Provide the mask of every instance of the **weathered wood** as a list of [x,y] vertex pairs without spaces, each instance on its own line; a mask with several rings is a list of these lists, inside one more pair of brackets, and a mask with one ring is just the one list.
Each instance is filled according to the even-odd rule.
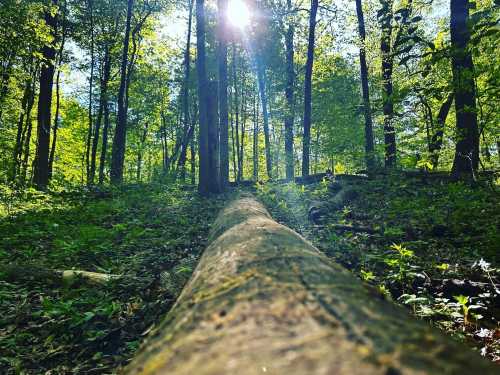
[[13,265],[9,265],[3,266],[0,273],[0,279],[4,279],[10,281],[28,281],[49,282],[64,285],[71,285],[77,282],[81,282],[92,285],[103,285],[113,280],[118,280],[124,277],[123,276],[78,270],[58,270],[28,265],[11,264]]
[[274,221],[263,206],[250,197],[243,197],[230,204],[221,212],[212,229],[208,246],[193,275],[173,308],[160,325],[152,332],[135,359],[125,370],[126,374],[213,375],[229,374],[246,375],[264,373],[294,375],[315,374],[497,374],[498,368],[464,346],[423,322],[410,317],[406,310],[386,300],[374,289],[364,284],[350,273],[321,253],[294,231]]

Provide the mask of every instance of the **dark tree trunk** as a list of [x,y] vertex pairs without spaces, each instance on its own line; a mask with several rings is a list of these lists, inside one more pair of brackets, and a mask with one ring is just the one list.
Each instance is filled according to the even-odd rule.
[[93,90],[94,66],[95,66],[94,45],[94,19],[93,4],[93,0],[88,0],[88,6],[90,26],[90,66],[89,89],[88,118],[88,127],[86,143],[85,156],[85,161],[87,184],[91,184],[90,155],[91,146],[93,131],[93,112],[92,114]]
[[137,182],[141,182],[142,163],[144,148],[146,142],[148,131],[149,123],[147,122],[146,121],[143,131],[142,135],[141,135],[139,147],[137,155],[137,171],[136,176]]
[[242,91],[241,89],[242,104],[240,114],[241,112],[241,138],[239,152],[239,156],[238,161],[239,159],[238,172],[238,180],[240,181],[244,178],[243,173],[244,173],[243,169],[244,161],[244,148],[246,124],[246,119],[247,115],[246,110],[246,96],[244,92],[244,75],[242,78]]
[[[285,144],[286,166],[286,180],[293,180],[294,176],[294,149],[293,151],[294,141],[293,129],[294,121],[294,82],[295,78],[294,63],[294,27],[293,20],[290,18],[285,37],[286,71],[286,85],[285,89],[286,105],[287,105],[284,124],[285,130]],[[287,0],[287,11],[292,12],[292,4],[291,0]]]
[[121,67],[120,86],[118,94],[118,111],[117,122],[113,141],[111,167],[110,174],[112,184],[119,184],[123,182],[123,173],[125,153],[127,120],[127,115],[125,99],[126,93],[127,70],[128,62],[128,53],[130,37],[131,21],[133,10],[134,0],[128,0],[126,24],[125,29]]
[[452,170],[452,175],[456,178],[473,178],[478,169],[479,159],[479,135],[475,100],[474,67],[471,53],[468,49],[468,45],[470,40],[469,19],[469,0],[451,0],[450,26],[450,30],[452,49],[452,60],[453,86],[455,102],[456,120],[456,132],[457,140],[453,165]]
[[229,170],[228,119],[228,96],[227,92],[228,88],[227,69],[227,20],[226,8],[228,3],[227,0],[218,0],[218,44],[217,48],[219,79],[219,86],[218,90],[219,96],[219,116],[220,138],[220,177],[221,187],[223,190],[227,187],[229,180]]
[[310,168],[310,144],[311,122],[312,96],[312,74],[314,57],[316,17],[318,6],[318,0],[311,0],[311,4],[309,22],[309,29],[307,53],[307,58],[305,67],[304,88],[304,104],[303,127],[302,173],[303,177],[308,176]]
[[434,170],[437,168],[439,159],[439,153],[441,149],[443,141],[444,130],[445,122],[452,105],[454,96],[453,93],[450,93],[442,104],[439,111],[436,121],[436,127],[433,132],[429,146],[429,151],[432,165]]
[[108,141],[110,121],[109,104],[107,98],[103,109],[104,123],[102,138],[101,147],[99,166],[99,173],[98,182],[101,186],[104,182],[104,171],[106,163],[107,153]]
[[[190,146],[190,163],[191,183],[193,185],[195,185],[196,181],[196,141],[194,135],[191,139]],[[193,130],[194,128],[194,123],[193,125]]]
[[365,160],[367,171],[373,170],[375,166],[374,144],[373,133],[373,127],[371,113],[371,109],[368,78],[368,71],[366,59],[366,46],[365,42],[366,36],[364,18],[361,0],[356,0],[356,7],[358,23],[358,27],[360,42],[360,52],[359,56],[360,64],[360,72],[363,103],[363,110],[365,122]]
[[54,119],[53,131],[52,142],[50,150],[49,161],[49,180],[53,175],[53,167],[54,163],[56,146],[57,142],[57,133],[59,125],[60,103],[60,69],[58,69],[56,77],[56,107]]
[[384,120],[385,167],[394,167],[396,162],[396,144],[395,131],[393,123],[394,106],[393,101],[393,84],[392,80],[393,66],[393,58],[391,44],[392,32],[393,4],[393,0],[381,0],[382,7],[380,19],[381,29],[381,39],[382,69],[382,78],[383,82],[382,89],[382,96]]
[[186,133],[183,138],[181,148],[178,164],[178,168],[180,180],[183,182],[185,181],[185,166],[187,153],[187,149],[189,146],[190,139],[192,136],[194,128],[191,124],[189,112],[189,92],[190,70],[190,52],[191,40],[192,18],[193,0],[189,0],[188,18],[186,46],[184,57],[184,67],[185,71],[183,93],[183,111],[184,129],[187,129]]
[[272,160],[270,140],[269,125],[269,120],[267,99],[265,79],[265,70],[258,56],[257,58],[257,72],[258,84],[261,102],[263,118],[264,140],[265,146],[266,164],[266,168],[267,174],[269,179],[272,179],[273,175],[272,170]]
[[205,35],[205,17],[204,0],[196,0],[196,15],[197,57],[196,61],[198,84],[199,118],[199,179],[198,190],[201,195],[206,196],[210,193],[210,174],[209,147],[208,143],[209,135],[208,106],[208,82],[206,70]]
[[21,103],[21,109],[18,122],[17,128],[16,141],[13,152],[13,157],[9,180],[15,181],[20,165],[20,157],[22,153],[22,149],[23,133],[25,130],[25,116],[28,104],[29,99],[31,94],[32,78],[30,77],[26,82]]
[[[48,44],[43,47],[42,52],[44,62],[41,67],[39,83],[40,82],[38,102],[37,131],[37,145],[33,181],[37,189],[42,190],[46,190],[49,179],[49,153],[50,141],[51,113],[52,95],[54,72],[54,62],[56,51],[53,44]],[[44,15],[45,23],[49,27],[54,38],[57,33],[57,16],[47,10]],[[57,6],[57,0],[52,0],[52,5]]]
[[105,108],[108,104],[108,97],[107,93],[108,87],[108,83],[110,79],[111,67],[111,58],[108,44],[106,45],[104,53],[103,61],[102,76],[100,80],[100,89],[99,108],[96,120],[95,126],[95,130],[93,139],[92,144],[92,148],[90,166],[90,176],[89,183],[94,184],[96,168],[97,151],[98,147],[100,134],[100,130],[104,114]]
[[[24,130],[21,141],[21,146],[25,145],[24,146],[24,155],[22,156],[21,167],[21,176],[20,181],[23,186],[26,181],[28,163],[30,152],[31,139],[32,131],[32,118],[31,114],[34,104],[35,97],[36,83],[37,70],[36,68],[33,74],[33,78],[31,90],[28,100],[26,114],[26,125]],[[18,157],[21,158],[21,153]]]

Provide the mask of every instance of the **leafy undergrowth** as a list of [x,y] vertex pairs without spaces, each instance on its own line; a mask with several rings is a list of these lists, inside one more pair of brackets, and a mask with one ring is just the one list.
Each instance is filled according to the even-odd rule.
[[[169,310],[191,273],[205,245],[209,227],[225,199],[200,199],[192,187],[130,186],[120,190],[42,194],[30,190],[20,197],[12,194],[4,194],[1,207],[0,230],[0,374],[22,374],[109,373],[130,359],[141,340],[155,323]],[[44,277],[42,271],[67,270],[72,269],[123,276],[103,285],[92,285],[82,280],[63,284],[54,279]],[[17,270],[6,275],[7,264]]]
[[[430,321],[459,340],[464,341],[495,362],[500,363],[500,275],[499,230],[500,224],[499,195],[490,187],[475,187],[429,179],[388,176],[371,180],[360,178],[339,182],[324,181],[318,184],[302,186],[293,184],[257,185],[257,194],[268,207],[276,219],[301,233],[328,255],[368,282],[376,286],[390,298],[406,306],[416,315]],[[354,192],[339,206],[336,197],[340,188]]]

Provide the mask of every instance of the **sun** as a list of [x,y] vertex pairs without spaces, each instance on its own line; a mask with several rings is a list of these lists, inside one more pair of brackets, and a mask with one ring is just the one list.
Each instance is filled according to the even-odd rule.
[[227,16],[229,21],[232,25],[241,29],[245,28],[250,22],[250,14],[249,10],[247,6],[243,0],[229,0],[228,5],[227,12]]

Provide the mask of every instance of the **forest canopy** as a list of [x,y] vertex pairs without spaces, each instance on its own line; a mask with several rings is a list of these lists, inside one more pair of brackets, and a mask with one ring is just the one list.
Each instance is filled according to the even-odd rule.
[[54,187],[149,181],[171,178],[210,184],[205,176],[215,176],[220,190],[230,181],[279,179],[328,171],[348,172],[373,171],[380,167],[450,171],[458,178],[471,178],[480,171],[499,168],[498,5],[493,1],[379,1],[264,1],[222,0],[216,1],[110,0],[53,0],[49,1],[5,0],[1,4],[0,139],[1,149],[0,180],[14,186]]

